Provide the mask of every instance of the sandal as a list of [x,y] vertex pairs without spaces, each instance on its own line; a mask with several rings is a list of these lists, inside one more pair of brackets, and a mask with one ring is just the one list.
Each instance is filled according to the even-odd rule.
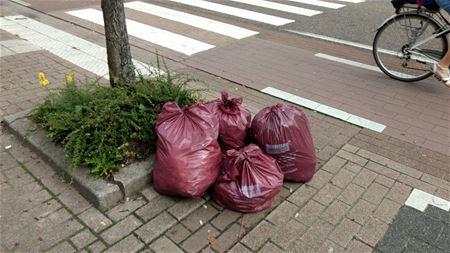
[[442,71],[447,71],[445,72],[449,73],[449,68],[442,67],[439,63],[434,63],[432,72],[433,70],[434,75],[438,80],[442,82],[449,88],[450,88],[450,75],[446,77],[443,77],[437,73],[438,69]]

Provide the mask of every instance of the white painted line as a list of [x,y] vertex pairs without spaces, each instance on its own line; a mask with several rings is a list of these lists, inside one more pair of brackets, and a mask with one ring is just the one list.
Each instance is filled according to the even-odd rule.
[[[127,28],[128,34],[141,39],[184,54],[189,56],[215,47],[212,45],[193,39],[174,33],[154,27],[144,24],[128,19],[126,19]],[[90,8],[79,10],[65,12],[68,14],[103,26],[103,15],[101,11]]]
[[357,3],[361,3],[366,1],[364,0],[337,0],[340,1],[344,2]]
[[288,0],[288,1],[300,3],[312,5],[329,8],[336,9],[341,8],[346,6],[342,4],[333,3],[319,0]]
[[246,19],[268,24],[276,26],[281,26],[290,23],[295,22],[295,20],[282,18],[277,16],[269,15],[252,11],[242,9],[220,4],[209,2],[202,0],[170,0],[170,1],[205,9],[221,13]]
[[43,49],[33,44],[26,40],[16,39],[11,39],[13,40],[8,40],[0,41],[0,45],[3,46],[2,49],[3,51],[3,47],[13,52],[14,52],[14,54],[30,52],[35,51],[41,50]]
[[336,43],[350,46],[364,49],[371,50],[372,50],[372,46],[370,45],[363,44],[349,41],[338,39],[331,37],[326,36],[312,33],[299,31],[289,29],[285,29],[285,31],[287,31],[293,33],[310,37],[319,39]]
[[276,10],[305,16],[312,16],[317,15],[322,13],[321,11],[317,11],[299,7],[271,2],[263,0],[230,0],[232,1],[260,7]]
[[418,189],[414,188],[407,200],[406,199],[405,205],[412,207],[423,212],[427,207],[428,205],[432,205],[441,209],[448,211],[450,210],[450,202],[441,198],[435,196],[426,192],[422,191]]
[[149,14],[161,17],[167,19],[182,23],[205,30],[231,37],[236,39],[240,39],[252,36],[258,34],[258,32],[232,25],[210,19],[178,11],[139,1],[124,3],[125,7]]
[[370,120],[357,116],[335,108],[325,105],[316,102],[275,88],[271,87],[266,87],[260,91],[278,98],[282,99],[309,109],[317,111],[322,113],[342,120],[362,127],[370,129],[377,132],[382,132],[386,126]]
[[29,7],[27,6],[31,6],[32,5],[24,1],[18,0],[10,0],[21,5]]
[[[39,22],[21,15],[15,16],[0,17],[0,27],[1,29],[18,36],[39,47],[73,64],[104,78],[108,79],[107,53],[105,48],[93,43],[63,31]],[[151,67],[141,62],[133,60],[133,62],[140,73],[144,75],[149,75],[159,72],[156,68]]]

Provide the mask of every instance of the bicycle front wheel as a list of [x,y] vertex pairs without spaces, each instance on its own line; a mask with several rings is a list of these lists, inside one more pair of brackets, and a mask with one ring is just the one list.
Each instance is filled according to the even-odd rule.
[[[418,81],[427,78],[433,74],[431,70],[434,63],[443,57],[447,50],[447,39],[445,35],[437,38],[433,38],[427,41],[426,40],[441,30],[440,24],[426,16],[415,13],[403,13],[392,18],[381,27],[376,34],[373,44],[373,55],[377,65],[385,74],[394,79],[407,82]],[[425,40],[425,43],[417,45]]]

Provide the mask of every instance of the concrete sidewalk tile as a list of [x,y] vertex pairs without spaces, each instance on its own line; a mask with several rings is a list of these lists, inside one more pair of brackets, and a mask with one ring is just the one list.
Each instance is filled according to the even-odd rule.
[[396,171],[386,167],[374,162],[370,161],[366,164],[365,168],[366,168],[375,172],[375,173],[383,175],[387,177],[395,180],[396,179],[400,176],[400,173]]
[[375,180],[375,182],[379,183],[380,184],[389,188],[391,188],[393,185],[395,181],[394,180],[383,175],[378,175]]
[[348,218],[362,225],[371,217],[372,213],[376,208],[376,205],[370,203],[362,199],[360,199],[351,209],[346,215]]
[[368,151],[364,149],[360,149],[356,154],[360,155],[360,156],[370,160],[378,163],[382,165],[386,165],[391,161],[390,159],[379,155],[372,152]]
[[403,205],[409,196],[412,190],[412,187],[409,186],[400,182],[395,182],[394,184],[386,196],[388,198],[397,202],[398,203]]
[[318,190],[319,190],[326,184],[330,181],[333,176],[334,175],[330,173],[325,170],[321,169],[318,171],[317,171],[313,178],[312,177],[311,181],[307,182],[306,185],[314,188]]
[[112,224],[111,220],[110,220],[104,215],[94,207],[91,207],[77,216],[90,228],[94,231],[96,232],[100,232],[101,231]]
[[176,243],[178,244],[179,243],[188,237],[191,233],[189,230],[180,223],[177,223],[176,225],[172,227],[166,232],[165,236],[166,236]]
[[90,207],[93,206],[89,202],[74,189],[73,188],[69,188],[61,193],[58,197],[67,207],[71,209],[71,211],[77,214],[78,214],[86,210]]
[[389,190],[390,189],[377,183],[372,183],[363,195],[362,198],[376,205],[378,205],[382,200]]
[[106,231],[102,232],[100,236],[109,244],[113,244],[123,238],[130,233],[140,226],[142,222],[134,216],[132,215],[129,216],[118,223],[107,229]]
[[354,239],[350,244],[346,252],[351,253],[369,253],[373,252],[373,248],[362,242],[356,239]]
[[211,222],[211,223],[213,226],[221,231],[222,231],[229,225],[234,222],[242,216],[242,214],[228,209],[224,209],[224,210],[220,212],[220,214],[215,217]]
[[347,160],[341,158],[336,156],[334,156],[321,167],[321,169],[329,172],[333,174],[336,174],[347,161]]
[[308,226],[309,226],[313,225],[318,218],[326,207],[319,203],[313,200],[311,200],[297,213],[293,215],[297,221],[298,221]]
[[345,251],[346,250],[334,242],[330,240],[326,240],[322,245],[316,252],[317,253],[326,253],[330,252],[335,253],[344,253]]
[[204,226],[189,237],[180,245],[185,251],[190,253],[197,252],[204,248],[205,247],[218,237],[220,233],[209,224],[207,224]]
[[398,212],[402,206],[402,205],[399,204],[393,201],[386,198],[384,198],[374,213],[374,217],[378,218],[380,220],[388,224],[390,224],[394,219]]
[[95,242],[89,246],[88,247],[89,251],[93,253],[99,253],[103,251],[103,250],[107,248],[105,244],[101,241],[99,240]]
[[339,150],[336,155],[339,157],[343,158],[347,160],[355,163],[361,166],[365,166],[368,161],[369,160],[358,155],[348,152],[344,150]]
[[437,190],[437,187],[423,181],[421,181],[419,180],[403,174],[398,178],[398,181],[413,187],[426,192],[432,194]]
[[213,206],[208,203],[204,206],[208,207],[206,209],[203,205],[198,208],[181,221],[182,224],[191,231],[195,231],[200,227],[207,223],[219,213],[219,211],[213,207]]
[[257,252],[260,253],[278,253],[285,252],[282,250],[274,244],[269,241]]
[[353,205],[365,191],[365,189],[355,184],[351,183],[352,184],[348,185],[346,189],[339,195],[337,199],[342,201],[350,205]]
[[334,225],[337,225],[351,207],[343,202],[338,200],[336,200],[328,206],[326,210],[320,214],[319,218],[330,223]]
[[166,212],[163,212],[157,216],[153,219],[146,223],[134,232],[140,239],[146,243],[148,243],[163,234],[170,228],[177,223],[176,219]]
[[[317,220],[303,235],[301,239],[302,244],[310,245],[313,249],[317,250],[323,243],[327,238],[329,234],[333,229],[333,225],[321,220]],[[298,241],[293,241],[297,243],[301,243]]]
[[365,168],[363,168],[358,175],[354,178],[352,182],[362,187],[366,188],[370,185],[371,185],[377,176],[377,174]]
[[72,246],[66,241],[47,251],[49,253],[58,253],[63,252],[68,253],[72,253],[76,252],[76,249]]
[[293,218],[294,218],[295,213],[299,210],[299,207],[287,201],[285,201],[275,208],[266,218],[266,220],[267,220],[273,224],[278,225],[283,225],[287,223]]
[[351,153],[356,153],[358,152],[360,148],[353,145],[346,143],[348,144],[345,144],[342,148],[342,149],[347,151]]
[[155,191],[153,187],[149,186],[145,188],[140,192],[147,200],[147,201],[151,201],[156,197],[160,195],[160,194]]
[[345,164],[344,168],[356,174],[358,174],[361,170],[363,167],[357,164],[352,162],[349,162]]
[[388,228],[387,224],[375,218],[370,218],[368,222],[363,227],[357,235],[357,239],[358,238],[365,243],[366,243],[372,247],[375,247],[378,242],[382,239]]
[[203,198],[197,198],[195,199],[184,199],[180,201],[174,205],[169,208],[168,211],[170,213],[174,216],[179,220],[183,219],[184,218],[195,210],[206,202]]
[[147,203],[142,197],[138,197],[138,198],[129,200],[121,203],[117,205],[105,213],[112,220],[116,222],[122,219],[130,214],[140,207]]
[[262,221],[241,240],[241,242],[252,250],[255,251],[263,246],[268,239],[272,237],[275,230],[275,227],[271,224],[265,221]]
[[350,171],[345,169],[341,169],[330,181],[332,184],[342,189],[346,188],[346,187],[352,180],[356,175],[356,174]]
[[139,217],[145,221],[152,219],[157,216],[157,215],[175,204],[177,202],[172,198],[167,196],[159,195],[158,195],[150,201],[145,205],[140,208],[135,212]]
[[344,218],[341,222],[330,235],[329,239],[336,243],[340,246],[344,248],[346,248],[348,244],[356,234],[357,234],[361,227],[359,224],[346,218]]
[[241,226],[235,223],[221,234],[217,239],[217,240],[212,246],[213,249],[218,252],[225,252],[229,249],[236,243],[237,243],[242,235],[240,233],[244,234],[245,230],[241,231]]
[[335,186],[330,183],[327,183],[313,198],[313,199],[322,204],[326,206],[330,204],[341,192],[342,190],[339,188]]
[[418,170],[405,165],[391,160],[390,159],[387,163],[387,166],[403,174],[419,179],[424,173]]
[[131,234],[126,237],[113,246],[105,251],[105,253],[109,253],[124,252],[133,253],[137,252],[144,247],[144,245],[135,235]]
[[[308,184],[304,184],[306,185],[303,185],[293,193],[289,196],[287,200],[293,203],[299,207],[301,207],[310,199],[317,193],[317,190],[313,188],[308,186]],[[319,170],[318,174],[320,172]]]
[[157,240],[148,246],[155,252],[164,252],[179,253],[183,253],[183,251],[174,243],[166,237],[164,235]]
[[71,241],[75,246],[77,250],[81,250],[82,249],[86,246],[97,240],[97,237],[93,234],[87,229],[85,229],[70,239]]
[[277,230],[274,234],[271,239],[271,241],[280,247],[284,249],[288,249],[287,248],[292,242],[297,240],[305,233],[308,228],[308,227],[299,222],[295,220],[292,220],[287,224],[283,226],[279,226],[278,225]]
[[250,250],[242,244],[240,243],[237,244],[232,248],[227,252],[229,253],[252,253],[252,251]]

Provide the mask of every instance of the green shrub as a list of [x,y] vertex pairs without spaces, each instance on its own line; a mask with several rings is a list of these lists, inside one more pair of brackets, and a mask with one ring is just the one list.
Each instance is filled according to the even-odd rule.
[[185,76],[173,76],[166,70],[166,74],[151,78],[140,76],[136,84],[121,84],[116,87],[110,87],[102,86],[97,83],[80,87],[76,86],[72,80],[62,90],[52,95],[34,111],[32,118],[48,131],[48,137],[55,142],[63,145],[66,155],[73,166],[87,166],[91,174],[99,176],[110,176],[112,172],[117,171],[121,165],[130,161],[147,157],[155,150],[156,137],[155,126],[160,110],[166,101],[175,101],[181,106],[190,105],[199,101],[196,90],[188,90],[185,85],[192,80]]

